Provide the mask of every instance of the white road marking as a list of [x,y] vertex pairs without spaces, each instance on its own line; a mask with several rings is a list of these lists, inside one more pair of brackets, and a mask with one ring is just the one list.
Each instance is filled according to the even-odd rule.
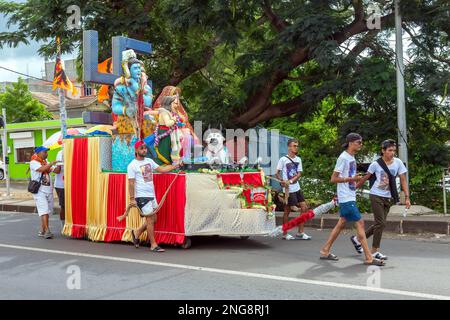
[[4,248],[40,252],[49,253],[72,256],[106,260],[122,262],[142,264],[174,268],[223,274],[253,278],[282,281],[332,287],[365,291],[376,293],[388,294],[406,296],[424,299],[450,300],[450,296],[437,295],[424,293],[390,289],[370,287],[340,283],[305,279],[272,275],[266,274],[246,272],[215,268],[204,267],[187,265],[161,262],[150,261],[111,256],[99,255],[82,253],[47,249],[4,244],[0,244],[0,247]]

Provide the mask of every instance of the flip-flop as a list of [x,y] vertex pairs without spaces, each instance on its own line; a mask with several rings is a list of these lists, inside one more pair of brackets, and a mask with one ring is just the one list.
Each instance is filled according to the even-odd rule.
[[157,253],[164,252],[165,252],[165,250],[158,246],[156,246],[156,247],[152,249],[151,247],[150,251],[155,252],[159,252]]
[[326,256],[320,256],[321,261],[322,260],[326,260],[337,261],[340,259],[337,256],[331,253],[330,253]]
[[370,263],[368,262],[364,262],[364,265],[368,265],[381,266],[385,266],[385,262],[381,260],[377,259],[374,258]]
[[136,237],[134,233],[134,230],[131,230],[132,239],[133,243],[136,248],[139,248],[139,241]]

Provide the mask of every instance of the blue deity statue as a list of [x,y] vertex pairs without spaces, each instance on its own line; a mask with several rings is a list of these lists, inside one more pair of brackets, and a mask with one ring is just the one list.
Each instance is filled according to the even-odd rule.
[[[150,109],[152,104],[152,89],[147,83],[147,76],[142,62],[136,58],[136,55],[133,50],[125,50],[122,55],[122,61],[123,75],[114,82],[114,92],[112,102],[112,110],[114,114],[128,116],[131,120],[136,133],[138,132],[139,126],[137,121],[138,107],[138,98],[140,94],[142,95],[144,107],[144,111]],[[148,119],[153,118],[149,112],[145,112],[144,116]]]

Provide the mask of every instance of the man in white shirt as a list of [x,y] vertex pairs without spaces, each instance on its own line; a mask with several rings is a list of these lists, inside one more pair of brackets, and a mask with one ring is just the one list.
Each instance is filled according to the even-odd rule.
[[54,181],[55,190],[57,194],[59,200],[60,210],[60,218],[62,226],[63,228],[65,221],[65,200],[64,177],[63,155],[63,151],[61,150],[60,150],[57,155],[56,158],[57,165],[53,171],[56,175],[55,176],[55,183]]
[[49,229],[49,215],[53,213],[53,188],[52,181],[49,173],[53,171],[53,166],[56,162],[47,163],[48,152],[48,148],[42,146],[35,148],[35,154],[33,155],[29,165],[30,165],[31,180],[40,182],[40,185],[38,193],[32,195],[35,201],[38,213],[41,219],[41,229],[38,234],[38,236],[48,239],[52,238],[53,236]]
[[356,133],[349,133],[346,138],[346,142],[343,146],[346,150],[342,152],[337,160],[335,168],[330,181],[337,184],[337,193],[339,206],[340,218],[331,233],[327,241],[320,251],[320,259],[337,261],[338,257],[330,252],[332,245],[344,227],[347,221],[354,222],[357,230],[357,237],[363,249],[365,256],[365,260],[364,264],[369,265],[383,266],[386,263],[382,260],[374,258],[370,252],[365,234],[364,223],[356,203],[356,183],[362,178],[357,173],[356,161],[354,155],[362,148],[362,137]]
[[[390,208],[393,204],[399,202],[399,200],[395,178],[400,177],[401,187],[405,194],[405,208],[409,209],[411,205],[409,197],[409,189],[407,184],[406,175],[407,170],[402,161],[394,156],[396,151],[396,142],[391,139],[384,141],[381,146],[381,158],[374,162],[369,166],[367,174],[359,181],[356,187],[358,188],[362,186],[366,180],[370,179],[374,182],[371,186],[370,193],[371,208],[374,215],[375,222],[371,227],[366,230],[366,239],[373,235],[372,252],[373,257],[380,259],[387,260],[388,257],[380,252],[380,246],[382,235]],[[358,253],[362,253],[361,245],[356,237],[352,235],[351,240]],[[388,170],[386,171],[383,166]]]
[[145,217],[146,221],[139,229],[131,231],[134,245],[137,249],[139,246],[139,236],[145,231],[147,231],[147,235],[150,239],[151,246],[150,249],[153,252],[164,252],[165,250],[160,247],[156,241],[154,235],[154,225],[156,221],[156,214],[153,213],[157,205],[153,181],[153,171],[160,173],[169,172],[178,168],[183,164],[181,162],[175,166],[171,165],[160,166],[150,158],[146,158],[147,152],[147,145],[142,141],[137,141],[135,144],[135,158],[128,166],[127,171],[129,186],[130,203],[138,206],[141,212],[141,215]]
[[[298,181],[303,170],[301,159],[297,156],[298,150],[298,139],[288,139],[288,155],[282,157],[279,161],[277,167],[276,177],[284,182],[279,183],[284,187],[289,186],[289,193],[288,202],[284,208],[283,224],[286,224],[289,220],[289,215],[291,211],[291,206],[295,206],[300,207],[302,213],[308,211],[308,207]],[[295,236],[289,235],[286,230],[283,235],[283,239],[288,240],[309,240],[312,238],[305,233],[304,232],[304,223],[301,223],[298,228],[298,232]]]

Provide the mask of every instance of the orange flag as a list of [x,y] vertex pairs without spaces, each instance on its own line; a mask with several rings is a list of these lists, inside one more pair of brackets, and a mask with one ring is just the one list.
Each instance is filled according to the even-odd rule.
[[77,90],[65,73],[63,66],[63,63],[61,59],[61,55],[60,40],[58,36],[57,41],[57,47],[58,45],[57,52],[58,50],[55,66],[54,76],[52,90],[54,90],[58,88],[64,89],[71,92],[73,94],[71,95],[76,95],[78,91]]
[[[109,58],[104,61],[98,64],[98,72],[105,73],[112,73],[112,58]],[[98,102],[104,102],[102,101],[107,100],[110,98],[109,93],[109,86],[107,85],[101,85],[99,90],[98,93]]]

